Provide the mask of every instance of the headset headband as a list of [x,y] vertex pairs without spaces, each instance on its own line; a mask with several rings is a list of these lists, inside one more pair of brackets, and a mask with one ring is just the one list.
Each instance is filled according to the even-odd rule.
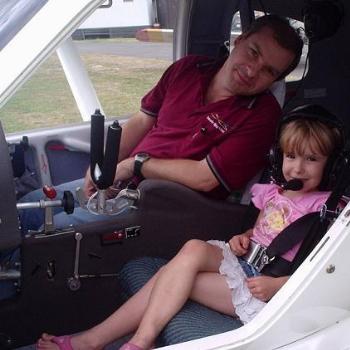
[[316,120],[328,126],[333,127],[338,129],[342,136],[343,141],[345,140],[343,123],[333,114],[323,107],[319,105],[311,104],[300,106],[290,111],[291,112],[286,113],[281,122],[280,125],[277,136],[279,137],[279,133],[282,125],[289,123],[293,120],[305,118],[304,119]]

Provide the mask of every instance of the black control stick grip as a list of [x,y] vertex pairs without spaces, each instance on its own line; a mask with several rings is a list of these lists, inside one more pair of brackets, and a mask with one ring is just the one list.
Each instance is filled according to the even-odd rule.
[[99,184],[99,188],[106,189],[112,185],[114,181],[115,174],[118,161],[120,141],[121,137],[121,128],[118,121],[114,121],[114,123],[108,128],[106,146],[105,153],[102,170],[102,176],[101,181]]
[[92,116],[91,114],[91,122],[90,145],[90,168],[91,178],[98,187],[99,178],[100,180],[103,164],[104,140],[104,117],[98,108]]
[[91,117],[91,164],[90,168],[91,176],[98,189],[105,190],[113,184],[118,160],[121,135],[122,129],[117,121],[108,127],[106,147],[104,152],[104,116],[97,109]]

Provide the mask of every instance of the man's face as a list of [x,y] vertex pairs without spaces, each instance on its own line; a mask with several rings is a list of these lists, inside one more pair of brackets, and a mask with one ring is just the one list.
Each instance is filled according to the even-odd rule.
[[235,46],[222,68],[222,88],[230,95],[253,95],[261,92],[269,88],[274,81],[289,67],[294,58],[294,54],[290,51],[281,47],[273,37],[272,32],[269,28],[263,28],[260,32],[254,33],[247,37],[241,36],[235,40]]

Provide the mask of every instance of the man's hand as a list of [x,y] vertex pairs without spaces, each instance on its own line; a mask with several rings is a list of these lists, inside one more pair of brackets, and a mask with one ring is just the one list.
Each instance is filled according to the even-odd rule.
[[123,181],[125,181],[130,179],[133,177],[134,165],[134,159],[135,158],[131,157],[119,162],[117,166],[116,174],[114,182]]
[[285,284],[289,277],[288,276],[278,277],[277,278],[268,276],[256,276],[258,277],[247,278],[247,285],[252,295],[256,298],[266,302],[272,298],[281,287]]
[[254,230],[250,229],[245,232],[245,233],[238,235],[233,236],[229,242],[230,248],[233,253],[237,256],[241,256],[247,253],[249,247],[250,241],[250,237],[253,231]]
[[96,187],[91,177],[90,172],[90,167],[89,167],[86,173],[84,180],[84,184],[83,189],[84,195],[88,198],[94,193],[97,191]]
[[[121,188],[120,187],[125,180],[129,180],[133,175],[134,158],[129,158],[117,164],[117,169],[115,179],[113,185],[109,188],[107,190],[106,194],[107,198],[113,198],[117,195]],[[97,188],[94,183],[91,177],[90,170],[90,166],[86,173],[84,180],[84,185],[83,189],[84,195],[88,198],[96,192]]]

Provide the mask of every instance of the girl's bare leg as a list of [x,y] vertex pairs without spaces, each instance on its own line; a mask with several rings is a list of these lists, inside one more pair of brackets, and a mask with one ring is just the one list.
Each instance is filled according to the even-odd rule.
[[[71,338],[71,343],[74,350],[80,350],[101,349],[111,342],[136,330],[145,311],[152,288],[159,272],[158,272],[134,295],[129,299],[117,310],[103,322],[88,330]],[[38,349],[53,350],[58,350],[59,348],[55,343],[51,342],[52,336],[44,333],[38,343]]]
[[[117,339],[136,330],[140,326],[131,342],[146,349],[150,348],[154,340],[165,325],[180,309],[189,297],[194,300],[223,313],[230,315],[235,314],[231,299],[231,293],[224,278],[217,273],[222,257],[221,249],[201,241],[194,240],[187,243],[181,250],[178,255],[152,277],[144,287],[124,304],[108,318],[98,325],[81,334],[72,337],[71,342],[74,350],[80,350],[101,349],[108,344]],[[57,345],[51,342],[52,336],[44,334],[38,344],[40,349],[51,350],[58,350]],[[198,271],[207,271],[198,273]]]
[[[234,313],[232,304],[230,291],[225,281],[218,273],[219,267],[222,260],[222,249],[202,241],[193,240],[186,243],[177,255],[161,270],[153,287],[147,307],[143,316],[139,327],[130,342],[144,349],[149,349],[160,332],[170,320],[182,307],[189,298],[200,301],[206,305],[210,306],[230,314]],[[217,282],[215,290],[201,290],[195,283],[201,283],[203,288],[212,285]],[[225,302],[219,301],[218,300],[223,294]],[[201,271],[202,275],[198,276]]]

